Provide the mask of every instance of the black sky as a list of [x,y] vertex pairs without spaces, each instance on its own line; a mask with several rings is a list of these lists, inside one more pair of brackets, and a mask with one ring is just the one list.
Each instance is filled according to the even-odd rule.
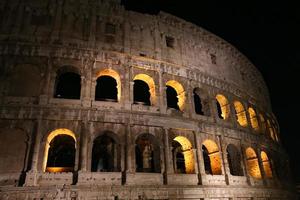
[[290,160],[295,179],[300,183],[300,173],[298,169],[300,168],[300,140],[298,136],[297,124],[300,124],[299,118],[300,91],[298,87],[299,76],[296,69],[300,63],[300,8],[297,4],[297,1],[293,2],[283,1],[278,2],[272,1],[237,1],[205,0],[206,1],[195,0],[191,1],[167,0],[122,0],[123,3],[127,9],[154,14],[158,13],[160,9],[198,25],[228,41],[249,58],[262,74],[267,84],[270,93],[273,111],[278,119],[281,129],[281,137],[283,145],[290,156]]

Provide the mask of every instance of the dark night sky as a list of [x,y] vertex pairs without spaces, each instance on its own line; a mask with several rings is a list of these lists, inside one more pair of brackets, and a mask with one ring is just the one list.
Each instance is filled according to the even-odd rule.
[[161,10],[172,14],[198,25],[228,41],[249,58],[252,63],[257,67],[262,74],[268,86],[270,93],[273,111],[278,119],[281,129],[281,137],[283,145],[290,156],[291,166],[296,179],[300,184],[300,172],[295,169],[300,169],[300,141],[298,138],[297,123],[299,110],[299,88],[296,87],[299,76],[295,68],[300,64],[300,13],[296,1],[294,3],[286,1],[274,2],[276,1],[239,1],[235,2],[231,1],[209,0],[202,1],[196,0],[192,1],[166,0],[122,0],[127,9],[154,14]]

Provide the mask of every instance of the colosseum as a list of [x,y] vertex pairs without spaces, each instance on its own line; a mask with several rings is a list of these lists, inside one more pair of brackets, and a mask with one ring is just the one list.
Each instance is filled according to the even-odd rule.
[[288,157],[281,145],[278,122],[272,112],[267,88],[261,75],[249,60],[230,44],[211,33],[189,22],[163,12],[153,15],[126,10],[119,0],[101,0],[81,1],[67,0],[29,1],[2,0],[0,6],[0,200],[138,200],[173,200],[177,199],[202,200],[274,200],[295,199],[288,164]]

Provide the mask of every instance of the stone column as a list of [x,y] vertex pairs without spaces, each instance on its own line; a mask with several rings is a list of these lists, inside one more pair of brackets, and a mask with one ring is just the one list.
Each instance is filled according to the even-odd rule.
[[63,20],[62,16],[63,12],[62,6],[64,1],[58,1],[56,9],[56,11],[54,19],[54,23],[52,32],[51,37],[52,41],[58,40],[60,36],[61,26],[61,21]]
[[127,157],[126,155],[127,162],[126,160],[127,167],[126,169],[127,173],[134,173],[135,171],[135,159],[134,144],[132,144],[132,137],[131,130],[131,126],[128,124],[126,128],[126,147]]
[[[41,131],[41,125],[42,121],[40,120],[38,120],[36,126],[37,127],[36,130],[36,136],[34,145],[34,149],[32,159],[31,171],[33,172],[37,172],[39,157],[40,147],[41,140],[42,136]],[[45,152],[40,152],[43,153]]]
[[86,122],[82,122],[81,126],[80,141],[80,147],[81,145],[80,154],[80,166],[79,170],[82,172],[86,172],[87,170],[87,148],[88,142],[87,133],[89,129],[89,124]]
[[264,185],[267,186],[267,182],[266,179],[267,179],[264,169],[261,157],[261,151],[257,152],[258,151],[254,151],[257,153],[257,158],[261,174],[261,177]]
[[171,148],[173,147],[170,147],[169,138],[169,128],[164,128],[164,146],[165,146],[164,150],[165,166],[165,174],[169,174],[174,173],[173,162],[171,152]]
[[39,103],[40,105],[44,105],[48,103],[48,98],[53,96],[54,95],[50,96],[49,97],[49,93],[51,85],[51,81],[53,81],[52,77],[53,78],[55,83],[55,78],[57,77],[53,77],[51,73],[52,65],[50,58],[49,58],[47,63],[47,67],[45,73],[43,75],[44,80],[45,78],[44,84],[42,89],[41,87],[41,93],[39,97]]
[[200,140],[197,136],[197,134],[194,130],[193,132],[195,144],[195,150],[194,154],[197,165],[195,166],[197,166],[195,171],[198,175],[198,184],[201,185],[202,185],[201,166],[200,168],[201,164],[201,156],[200,158],[201,150],[200,152],[201,147],[199,145],[198,141]]
[[[220,160],[221,158],[223,168],[222,169],[223,173],[221,174],[224,174],[225,178],[226,185],[229,185],[229,179],[228,174],[230,174],[229,170],[228,172],[228,167],[227,163],[228,163],[226,154],[226,150],[224,151],[223,149],[222,140],[220,135],[218,135],[217,138],[218,138],[218,142],[220,147]],[[226,158],[226,163],[225,161]]]

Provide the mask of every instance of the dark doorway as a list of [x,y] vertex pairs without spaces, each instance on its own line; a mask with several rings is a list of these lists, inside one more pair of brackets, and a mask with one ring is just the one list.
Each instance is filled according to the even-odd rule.
[[141,80],[134,80],[134,103],[143,103],[145,105],[151,105],[150,100],[150,96],[149,87],[147,83]]
[[80,99],[81,85],[81,79],[80,75],[77,74],[72,72],[67,72],[57,76],[56,80],[54,97],[56,98],[71,99]]
[[203,115],[204,115],[203,107],[201,99],[199,95],[195,90],[195,88],[193,92],[194,100],[194,105],[196,114]]
[[212,171],[210,159],[208,149],[204,146],[206,145],[202,145],[203,157],[204,165],[205,173],[208,174],[213,174]]
[[216,104],[218,115],[218,116],[220,119],[224,119],[222,115],[222,111],[220,103],[216,100]]
[[114,140],[110,137],[106,135],[104,135],[96,138],[94,141],[92,152],[92,164],[91,171],[94,172],[112,172],[117,171],[117,146]]
[[240,154],[238,150],[235,145],[229,144],[227,147],[227,155],[228,165],[229,163],[230,174],[234,176],[243,176],[243,172],[241,164],[241,158]]
[[75,145],[75,141],[71,136],[67,135],[57,135],[50,143],[50,147],[49,147],[47,163],[47,168],[50,167],[59,167],[66,168],[62,171],[72,171],[74,170],[75,160],[75,151],[76,153]]
[[95,100],[98,101],[118,101],[117,94],[118,96],[117,84],[116,80],[113,77],[109,76],[100,76],[97,80],[95,94]]
[[177,93],[175,89],[173,87],[169,86],[168,85],[166,90],[167,98],[167,107],[169,108],[173,108],[177,110],[179,110],[178,101]]

